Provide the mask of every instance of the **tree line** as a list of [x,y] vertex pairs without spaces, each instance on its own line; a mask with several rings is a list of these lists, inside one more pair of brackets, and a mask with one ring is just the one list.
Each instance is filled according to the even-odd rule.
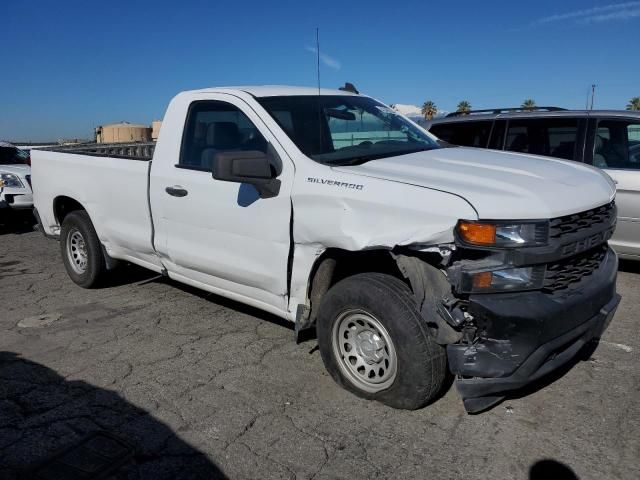
[[[432,120],[434,116],[438,113],[438,109],[435,103],[430,100],[426,100],[421,107],[421,115],[427,120]],[[464,114],[469,113],[472,109],[470,102],[466,100],[463,100],[458,103],[456,112]],[[529,98],[524,100],[521,105],[520,108],[525,111],[534,111],[537,107],[535,100]],[[633,111],[640,111],[640,97],[633,97],[626,106],[626,110]]]

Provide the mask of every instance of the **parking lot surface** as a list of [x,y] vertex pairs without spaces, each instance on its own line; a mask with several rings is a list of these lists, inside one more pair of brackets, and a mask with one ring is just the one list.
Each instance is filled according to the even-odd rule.
[[330,478],[511,479],[640,479],[640,340],[637,313],[640,308],[640,267],[624,263],[617,286],[624,300],[596,352],[559,375],[479,415],[467,415],[452,386],[435,404],[418,411],[400,411],[357,398],[340,389],[325,372],[314,339],[296,346],[292,328],[275,317],[171,281],[154,279],[152,274],[133,267],[123,268],[104,289],[84,290],[71,283],[61,263],[58,243],[20,226],[0,230],[0,478],[14,478],[19,470],[99,429],[130,442],[135,454],[112,478],[197,478],[326,479]]

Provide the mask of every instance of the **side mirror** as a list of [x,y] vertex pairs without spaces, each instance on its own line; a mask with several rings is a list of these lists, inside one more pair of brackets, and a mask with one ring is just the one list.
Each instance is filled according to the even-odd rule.
[[253,185],[259,193],[261,198],[270,198],[278,195],[281,183],[276,177],[272,169],[272,156],[259,151],[228,151],[219,153],[214,156],[212,174],[215,179],[228,182],[245,183]]

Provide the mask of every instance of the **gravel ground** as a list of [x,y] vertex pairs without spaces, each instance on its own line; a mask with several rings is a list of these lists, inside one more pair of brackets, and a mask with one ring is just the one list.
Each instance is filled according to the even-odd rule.
[[638,365],[640,346],[636,313],[640,307],[640,268],[634,264],[623,264],[618,283],[623,299],[617,314],[595,353],[566,372],[477,416],[467,415],[452,387],[435,404],[418,411],[399,411],[359,399],[338,388],[324,370],[314,339],[296,346],[292,328],[271,315],[169,281],[153,279],[153,275],[133,267],[124,268],[105,289],[83,290],[69,280],[60,260],[58,243],[18,225],[0,227],[0,478],[15,478],[17,471],[96,430],[107,430],[135,446],[135,457],[112,476],[116,478],[297,478],[302,479],[355,478],[630,479],[640,479],[640,372]]

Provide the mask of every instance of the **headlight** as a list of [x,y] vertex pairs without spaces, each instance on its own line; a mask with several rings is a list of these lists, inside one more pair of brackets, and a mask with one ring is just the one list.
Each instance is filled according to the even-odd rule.
[[519,247],[539,245],[545,245],[548,241],[548,221],[528,222],[489,222],[460,220],[456,227],[457,236],[463,243],[474,246],[503,247]]
[[5,187],[14,188],[24,188],[24,186],[18,177],[18,176],[12,174],[6,173],[0,173],[0,185]]
[[546,269],[544,265],[502,269],[498,270],[474,272],[463,272],[461,288],[462,293],[476,293],[499,292],[514,290],[533,290],[542,288]]

